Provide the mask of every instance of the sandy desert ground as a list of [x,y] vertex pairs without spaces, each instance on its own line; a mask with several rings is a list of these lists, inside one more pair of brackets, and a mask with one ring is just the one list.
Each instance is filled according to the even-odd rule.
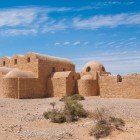
[[[63,103],[59,101],[59,98],[47,98],[43,99],[26,99],[22,100],[10,99],[0,99],[0,140],[94,140],[95,137],[89,136],[89,131],[91,127],[95,125],[95,120],[87,118],[85,119],[81,119],[77,122],[71,123],[58,124],[52,123],[48,120],[46,120],[42,117],[43,112],[51,108],[50,103],[55,101],[57,103],[56,107],[60,109],[63,107]],[[104,108],[106,114],[113,116],[120,117],[124,119],[126,123],[126,128],[125,126],[124,132],[120,131],[115,131],[108,137],[103,139],[108,140],[140,140],[140,99],[105,99],[98,97],[89,97],[85,100],[80,102],[83,104],[84,108],[91,112],[95,112],[97,107],[100,109]]]

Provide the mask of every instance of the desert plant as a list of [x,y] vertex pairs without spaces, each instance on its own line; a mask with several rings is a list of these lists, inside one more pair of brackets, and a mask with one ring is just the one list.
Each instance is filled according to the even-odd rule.
[[109,122],[112,123],[115,127],[115,128],[120,130],[121,128],[125,126],[125,124],[124,120],[123,120],[120,118],[110,117]]
[[97,122],[94,128],[91,129],[90,134],[92,136],[94,135],[96,139],[102,138],[108,136],[114,129],[115,128],[119,130],[121,130],[121,127],[125,126],[125,124],[124,120],[120,119],[122,118],[109,117],[111,118],[107,117],[109,118],[104,117],[104,110],[103,108],[101,112],[97,107],[97,111],[98,113],[96,115]]
[[62,123],[66,121],[64,114],[62,112],[55,110],[54,112],[53,110],[50,116],[50,118],[51,122],[58,123]]
[[54,110],[56,103],[55,102],[51,102],[50,104]]
[[46,111],[48,112],[44,112],[43,115],[45,119],[49,119],[51,117],[52,113],[52,111]]
[[70,100],[72,98],[69,96],[64,96],[58,101],[63,101]]
[[83,96],[79,94],[75,94],[70,96],[65,96],[60,99],[60,101],[72,100],[76,100],[80,101],[81,100],[85,100],[84,96]]
[[65,117],[63,113],[64,112],[59,111],[55,109],[51,111],[44,112],[43,115],[45,119],[49,119],[52,121],[50,122],[58,123],[62,123],[66,121]]
[[59,112],[56,108],[55,110],[55,103],[51,103],[49,104],[53,107],[51,111],[44,112],[43,114],[44,118],[49,119],[53,122],[57,123],[70,122],[76,121],[80,118],[84,118],[87,117],[87,113],[84,109],[82,105],[83,104],[78,103],[76,100],[72,100],[70,99],[65,101],[64,109],[60,111]]
[[82,104],[79,103],[75,100],[68,100],[65,102],[64,113],[66,117],[66,121],[68,121],[69,122],[78,120],[78,117],[85,118],[83,117],[87,117],[87,113],[83,107]]
[[80,100],[78,101],[82,100],[85,100],[84,96],[83,96],[79,94],[75,94],[71,96],[71,100]]
[[111,132],[111,125],[109,124],[108,123],[106,120],[100,120],[96,125],[95,127],[91,129],[90,134],[92,137],[94,135],[96,139],[102,138],[108,136]]

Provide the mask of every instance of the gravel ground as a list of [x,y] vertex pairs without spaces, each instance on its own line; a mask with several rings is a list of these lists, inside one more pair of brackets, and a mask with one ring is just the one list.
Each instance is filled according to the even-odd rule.
[[[94,140],[94,138],[89,135],[89,129],[95,124],[95,120],[87,118],[88,119],[81,119],[80,121],[73,123],[56,124],[44,119],[42,115],[44,111],[51,109],[50,102],[56,102],[56,107],[59,109],[63,108],[63,102],[60,102],[58,98],[46,98],[44,99],[26,99],[22,100],[10,99],[0,99],[0,140],[73,140]],[[110,99],[97,97],[87,97],[86,100],[82,101],[84,108],[91,112],[97,112],[97,108],[104,111],[103,115],[108,116],[116,116],[124,119],[127,123],[126,128],[126,132],[120,134],[120,132],[115,132],[114,136],[109,139],[115,139],[117,134],[117,139],[121,140],[121,138],[129,140],[137,139],[136,140],[140,139],[140,99],[113,99],[115,98]]]

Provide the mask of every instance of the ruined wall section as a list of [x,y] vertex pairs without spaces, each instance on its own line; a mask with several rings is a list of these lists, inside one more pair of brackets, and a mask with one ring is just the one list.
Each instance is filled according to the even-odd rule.
[[87,80],[81,79],[79,80],[78,81],[78,93],[84,96],[96,96],[98,93],[98,82],[95,80]]
[[55,75],[52,75],[52,77],[48,79],[48,95],[52,97],[52,96],[59,97],[67,96],[72,95],[76,93],[76,89],[77,85],[76,86],[78,76],[75,72],[67,71],[65,72],[57,72],[53,74]]
[[15,98],[15,100],[18,96],[18,79],[16,78],[8,79],[4,78],[0,78],[0,97],[2,98],[6,98],[4,97],[9,98]]
[[32,98],[39,98],[46,97],[46,93],[45,95],[44,92],[42,88],[42,86],[40,86],[39,80],[36,78],[0,78],[0,97],[12,98],[19,99],[23,99],[27,98],[25,99]]
[[69,77],[66,78],[66,95],[69,96],[75,94],[77,94],[77,78],[78,78],[76,73],[71,73]]
[[18,55],[16,55],[11,58],[6,57],[0,58],[0,67],[16,68],[18,68],[20,70],[25,71],[29,71],[33,72],[36,76],[37,78],[38,76],[38,59],[36,59],[36,57],[34,55],[28,54],[24,56],[20,55],[22,56]]
[[48,81],[48,88],[49,86],[48,90],[48,94],[46,94],[50,97],[62,97],[66,95],[67,90],[66,89],[67,87],[66,82],[66,78],[59,78],[53,79],[55,78],[49,78]]
[[[48,93],[47,89],[48,91],[50,87],[51,86],[46,84],[48,84],[48,78],[50,78],[51,74],[55,72],[60,72],[65,71],[63,72],[68,71],[75,71],[75,66],[71,64],[60,62],[48,60],[39,60],[39,76],[40,86],[42,86],[42,88],[44,91],[44,93],[49,94]],[[46,95],[48,96],[50,95]]]
[[117,82],[117,76],[101,76],[99,80],[100,91],[100,95],[101,97],[118,98],[118,97],[121,98],[139,98],[140,100],[140,74],[135,74],[137,75],[131,75],[123,76],[122,78],[122,82]]

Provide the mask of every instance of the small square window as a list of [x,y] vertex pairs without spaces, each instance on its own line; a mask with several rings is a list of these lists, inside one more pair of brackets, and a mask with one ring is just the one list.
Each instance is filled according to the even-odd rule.
[[6,62],[4,60],[3,62],[3,66],[5,66]]
[[53,67],[52,70],[52,72],[55,72],[55,67]]
[[75,80],[75,77],[73,75],[73,80]]
[[27,59],[28,64],[30,61],[31,61],[29,56]]
[[14,62],[14,64],[17,64],[17,59],[15,59]]

